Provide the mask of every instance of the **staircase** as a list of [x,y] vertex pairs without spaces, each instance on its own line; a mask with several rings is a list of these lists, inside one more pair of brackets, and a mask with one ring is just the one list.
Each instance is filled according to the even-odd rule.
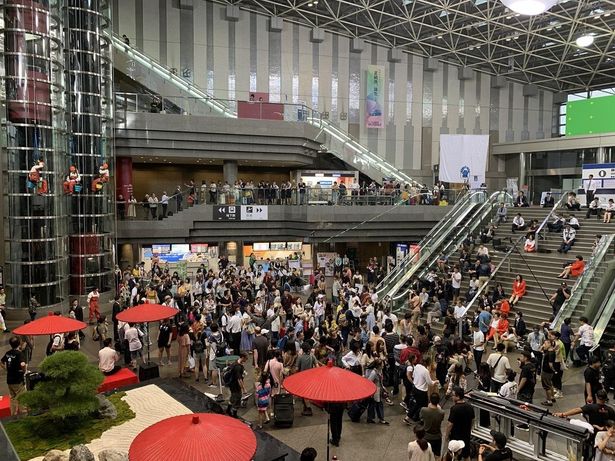
[[[509,296],[511,292],[513,282],[517,274],[521,274],[527,284],[527,293],[513,309],[522,311],[526,322],[529,328],[536,324],[549,320],[553,314],[548,298],[559,288],[562,281],[556,277],[562,271],[564,263],[574,260],[576,255],[582,255],[588,265],[592,254],[592,245],[596,234],[603,234],[610,231],[612,226],[597,221],[595,217],[591,219],[584,219],[584,211],[575,213],[580,222],[581,229],[577,231],[575,244],[567,255],[556,252],[561,243],[561,233],[547,233],[546,225],[537,241],[537,247],[550,253],[524,253],[523,248],[523,239],[518,245],[518,251],[513,251],[494,277],[492,284],[501,283]],[[510,223],[517,209],[510,210],[508,222],[499,226],[496,235],[504,243],[517,240],[524,232],[512,233]],[[520,209],[526,223],[536,218],[540,224],[551,209],[532,207]],[[584,299],[590,299],[597,285],[602,268],[600,265],[592,280],[589,280],[582,294]],[[584,306],[582,301],[570,315],[574,323],[582,313]],[[505,254],[490,250],[493,263],[497,265]],[[571,289],[576,280],[572,278],[566,281]],[[559,209],[558,214],[565,211]]]
[[[116,33],[110,37],[114,47],[114,66],[120,71],[163,97],[163,107],[170,103],[181,108],[187,115],[217,116],[237,119],[236,101],[225,101],[217,99],[190,81],[174,73],[151,57],[123,41]],[[306,106],[293,105],[293,114],[302,113],[301,120],[318,128],[319,132],[315,139],[329,152],[381,185],[383,178],[392,178],[404,184],[419,185],[413,179],[380,156],[363,145],[357,140],[331,122],[320,117],[320,113]],[[119,101],[120,108],[124,107],[125,101]],[[292,121],[297,121],[296,115]]]

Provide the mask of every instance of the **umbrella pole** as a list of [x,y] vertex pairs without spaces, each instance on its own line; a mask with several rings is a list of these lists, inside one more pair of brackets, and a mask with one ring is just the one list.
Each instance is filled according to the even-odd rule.
[[327,432],[326,436],[327,440],[326,459],[326,461],[330,461],[330,411],[327,411]]
[[149,326],[149,322],[146,323],[147,337],[147,364],[151,363],[150,362],[150,339]]

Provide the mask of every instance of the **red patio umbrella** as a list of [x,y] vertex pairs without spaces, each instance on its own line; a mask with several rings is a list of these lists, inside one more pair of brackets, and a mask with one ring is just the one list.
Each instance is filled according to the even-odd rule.
[[[170,318],[178,314],[178,310],[164,305],[144,303],[134,307],[129,308],[117,314],[116,318],[121,321],[129,323],[146,323],[147,327],[148,337],[149,339],[149,322],[158,321]],[[150,346],[148,341],[147,352],[148,364],[150,361]]]
[[50,311],[47,316],[42,317],[20,326],[14,329],[13,333],[17,335],[38,336],[51,335],[59,333],[64,333],[81,330],[87,327],[86,323],[66,317],[55,315]]
[[[309,400],[327,403],[340,403],[366,399],[374,394],[377,388],[373,382],[348,370],[333,366],[333,362],[329,361],[328,366],[309,369],[290,376],[284,379],[283,384],[284,389],[291,394]],[[327,420],[327,460],[330,459],[329,452],[329,437],[330,415]]]
[[257,448],[256,436],[250,428],[240,420],[223,415],[206,413],[180,415],[165,419],[145,429],[134,439],[129,449],[129,461],[166,461],[170,460],[185,461],[248,461],[252,460]]
[[179,312],[178,310],[167,306],[156,304],[150,304],[146,303],[133,307],[129,308],[117,314],[116,318],[121,321],[129,323],[145,323],[162,320],[173,317]]

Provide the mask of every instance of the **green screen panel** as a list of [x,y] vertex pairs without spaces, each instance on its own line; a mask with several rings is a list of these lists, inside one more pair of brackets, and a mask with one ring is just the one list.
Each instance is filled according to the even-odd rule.
[[607,96],[569,102],[566,105],[566,135],[569,136],[594,134],[615,132],[615,95],[613,96]]

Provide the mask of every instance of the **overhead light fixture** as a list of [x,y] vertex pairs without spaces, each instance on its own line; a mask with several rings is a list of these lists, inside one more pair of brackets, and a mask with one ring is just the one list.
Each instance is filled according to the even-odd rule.
[[592,45],[594,41],[594,35],[592,34],[586,34],[579,36],[576,40],[576,45],[582,48],[588,47]]
[[554,6],[558,0],[500,0],[504,5],[516,13],[527,16],[533,16],[541,14],[545,12]]

